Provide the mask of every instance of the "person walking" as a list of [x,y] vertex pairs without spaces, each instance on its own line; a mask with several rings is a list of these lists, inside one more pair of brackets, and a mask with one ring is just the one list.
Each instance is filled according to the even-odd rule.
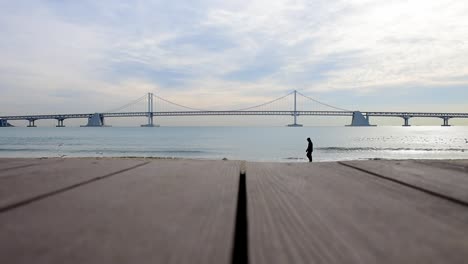
[[306,154],[307,158],[308,156],[309,162],[312,162],[312,156],[313,148],[313,144],[310,138],[307,138],[308,144],[308,146],[306,150],[307,156]]

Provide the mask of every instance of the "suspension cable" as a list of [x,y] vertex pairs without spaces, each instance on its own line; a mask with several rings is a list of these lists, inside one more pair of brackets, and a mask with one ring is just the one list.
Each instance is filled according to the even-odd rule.
[[197,111],[210,111],[208,110],[207,110],[195,108],[190,107],[179,104],[163,98],[153,94],[153,96],[163,101],[173,105],[181,107],[187,109]]
[[305,95],[299,92],[296,93],[306,98],[315,102],[324,106],[330,107],[330,108],[341,111],[345,111],[350,112],[350,110],[345,109],[338,107],[332,106],[332,105],[321,102],[315,99]]
[[117,108],[109,110],[110,111],[105,111],[105,113],[108,113],[117,112],[124,109],[137,103],[138,103],[144,99],[146,99],[147,96],[145,95],[129,103]]
[[[274,103],[287,97],[294,93],[294,91],[292,91],[285,95],[270,101],[260,104],[244,108],[233,110],[224,110],[227,111],[244,111],[252,109],[257,108]],[[211,111],[209,110],[202,109],[190,107],[179,104],[163,98],[159,96],[153,94],[153,96],[167,103],[180,107],[190,110],[197,111]],[[349,110],[321,102],[315,99],[305,95],[300,92],[296,92],[298,94],[305,98],[322,105],[325,106],[329,107],[336,110],[343,111],[348,111],[349,113]],[[110,113],[119,111],[140,102],[145,99],[146,99],[146,95],[143,96],[129,103],[118,108],[113,109],[105,112]]]
[[282,99],[292,94],[293,93],[295,92],[293,91],[283,96],[267,102],[257,105],[245,108],[234,110],[229,110],[232,111],[244,111],[259,107],[260,107],[273,103]]

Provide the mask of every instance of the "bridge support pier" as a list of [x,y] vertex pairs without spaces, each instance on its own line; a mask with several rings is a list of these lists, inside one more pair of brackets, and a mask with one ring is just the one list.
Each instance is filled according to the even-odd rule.
[[8,123],[8,120],[4,119],[0,119],[0,127],[12,127],[12,125]]
[[64,119],[57,119],[58,123],[59,124],[55,127],[65,127],[63,123]]
[[410,117],[408,116],[404,116],[402,117],[404,120],[404,125],[402,126],[406,127],[410,127],[411,125],[410,126],[409,121]]
[[352,121],[351,125],[347,125],[350,126],[372,126],[374,125],[370,125],[369,121],[369,117],[367,114],[365,118],[361,111],[354,111],[353,114]]
[[36,127],[35,123],[36,119],[29,119],[29,121],[28,119],[29,123],[27,127]]
[[300,127],[304,126],[302,124],[298,124],[297,121],[297,116],[298,116],[297,112],[294,112],[293,114],[294,118],[294,122],[293,124],[289,124],[288,127]]
[[443,125],[442,126],[447,127],[451,126],[449,125],[449,121],[450,117],[443,117]]
[[95,113],[88,117],[88,124],[84,126],[80,126],[83,127],[104,127],[106,126],[104,122],[104,118],[103,114],[97,113]]
[[296,98],[297,92],[298,91],[294,90],[294,113],[293,111],[294,122],[293,124],[289,124],[288,127],[300,127],[304,126],[302,124],[298,124],[297,121],[298,112],[297,111],[297,107]]

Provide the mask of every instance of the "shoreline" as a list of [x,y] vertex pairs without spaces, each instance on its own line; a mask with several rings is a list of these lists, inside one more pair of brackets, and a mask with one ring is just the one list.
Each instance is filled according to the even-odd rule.
[[[156,156],[150,157],[128,156],[110,156],[98,157],[88,156],[84,157],[72,156],[66,156],[62,157],[56,156],[52,156],[46,157],[0,157],[0,160],[11,160],[15,159],[22,160],[49,160],[56,159],[71,160],[75,159],[94,160],[116,160],[120,159],[125,160],[172,160],[179,161],[177,160],[200,161],[239,161],[257,163],[291,163],[296,164],[305,163],[309,163],[305,158],[291,159],[285,159],[280,161],[276,160],[253,160],[233,159],[223,158],[219,159],[207,158],[174,157],[164,157]],[[313,161],[312,163],[348,162],[371,161],[421,161],[425,162],[436,161],[468,161],[468,158],[442,158],[438,159],[416,158],[395,158],[397,159],[389,158],[364,158],[362,159],[353,159],[331,160],[325,160]]]

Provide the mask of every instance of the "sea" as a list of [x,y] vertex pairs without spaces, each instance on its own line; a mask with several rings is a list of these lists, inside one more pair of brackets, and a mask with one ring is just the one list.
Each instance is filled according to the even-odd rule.
[[318,162],[331,161],[375,159],[468,159],[468,127],[439,127],[433,126],[395,127],[386,127],[156,127],[152,128],[140,127],[71,127],[57,128],[39,127],[35,128],[17,127],[0,128],[0,157],[124,157],[186,158],[197,159],[265,161],[284,162],[306,162],[307,137],[311,138],[314,145],[313,159]]

